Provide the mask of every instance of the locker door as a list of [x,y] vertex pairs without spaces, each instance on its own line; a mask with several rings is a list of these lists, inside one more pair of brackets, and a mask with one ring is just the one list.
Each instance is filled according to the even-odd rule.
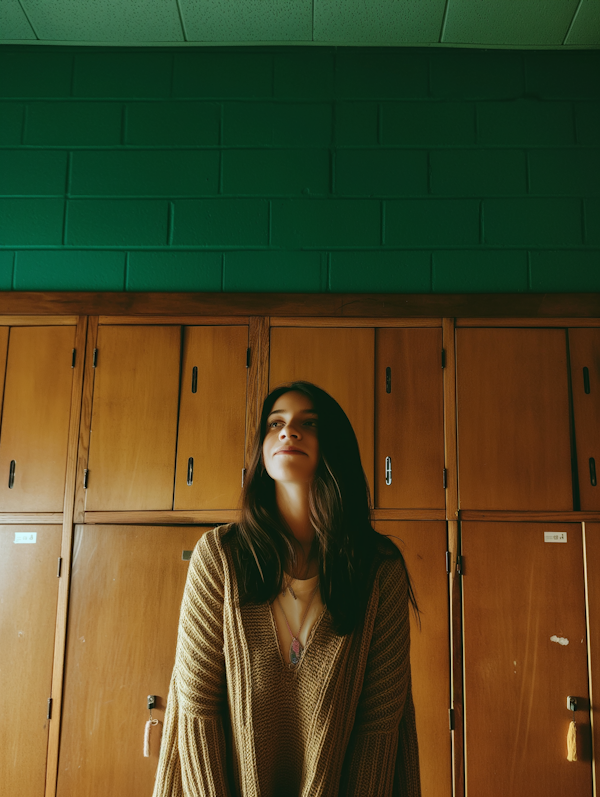
[[60,553],[62,526],[0,526],[0,675],[3,720],[0,724],[0,794],[12,797],[44,797],[48,727],[47,714],[51,685],[58,588],[57,567]]
[[566,335],[563,329],[494,329],[460,328],[456,330],[457,350],[457,397],[460,509],[573,510],[569,416],[569,405],[566,354]]
[[61,512],[63,508],[67,450],[73,373],[72,356],[75,338],[75,326],[55,326],[51,327],[13,327],[10,331],[0,441],[0,512]]
[[421,772],[421,785],[423,797],[452,797],[451,746],[448,715],[450,704],[450,684],[448,578],[445,567],[446,538],[446,522],[378,521],[373,525],[377,531],[392,538],[403,553],[421,612],[421,630],[416,623],[411,609],[411,665]]
[[184,345],[177,453],[177,469],[174,506],[175,510],[190,509],[229,509],[237,507],[241,489],[241,480],[244,463],[246,390],[247,377],[246,356],[248,344],[248,326],[186,327],[184,334]]
[[[376,330],[376,483],[375,506],[382,508],[445,508],[445,497],[443,483],[444,453],[443,414],[443,389],[441,359],[442,341],[442,329],[400,329],[386,328]],[[386,464],[389,456],[389,479],[386,479]]]
[[[493,797],[562,797],[567,794],[592,796],[589,707],[582,540],[580,524],[462,522],[464,625],[464,647],[467,795]],[[576,715],[578,756],[576,763],[567,761],[567,732],[572,715],[567,709],[567,696],[577,696],[580,708]],[[564,533],[565,542],[548,541]]]
[[332,395],[345,411],[357,436],[363,468],[367,476],[372,497],[374,481],[374,330],[367,328],[278,328],[271,328],[270,349],[270,369],[269,386],[270,390],[282,383],[302,379],[311,381]]
[[600,329],[577,328],[568,330],[571,374],[579,483],[580,505],[581,510],[600,509],[600,489],[598,482],[600,475]]
[[188,564],[182,557],[183,551],[190,551],[206,529],[186,527],[77,526],[75,532],[68,632],[57,794],[61,797],[89,795],[126,795],[130,797],[148,797],[152,792],[159,750],[157,733],[148,759],[143,756],[144,727],[148,718],[147,695],[157,695],[158,706],[152,715],[162,722],[174,660],[180,607]]
[[585,543],[588,610],[588,619],[590,668],[593,739],[595,778],[597,784],[600,777],[600,767],[598,763],[600,747],[600,602],[600,523],[585,523]]
[[98,336],[88,470],[89,476],[86,503],[86,510],[147,510],[172,509],[173,499],[180,363],[180,326],[106,326],[99,329]]

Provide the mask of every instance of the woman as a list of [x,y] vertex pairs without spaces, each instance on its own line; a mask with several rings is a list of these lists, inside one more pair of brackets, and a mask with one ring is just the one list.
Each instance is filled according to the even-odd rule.
[[194,548],[182,603],[176,657],[168,699],[154,797],[388,797],[420,795],[418,750],[411,687],[409,648],[409,602],[416,606],[403,558],[393,543],[373,530],[370,520],[370,497],[354,431],[344,411],[328,393],[309,382],[299,381],[274,389],[265,400],[242,494],[240,521],[208,531]]

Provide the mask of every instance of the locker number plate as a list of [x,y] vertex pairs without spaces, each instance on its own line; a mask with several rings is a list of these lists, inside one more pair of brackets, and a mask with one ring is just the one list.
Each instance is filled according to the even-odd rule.
[[37,539],[37,532],[15,532],[14,543],[20,543],[35,544]]
[[556,532],[546,531],[544,534],[544,542],[557,543],[567,543],[567,531],[560,532]]

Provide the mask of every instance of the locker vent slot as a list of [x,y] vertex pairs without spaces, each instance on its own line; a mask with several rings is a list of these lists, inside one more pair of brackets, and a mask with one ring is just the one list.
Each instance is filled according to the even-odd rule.
[[187,479],[187,485],[190,486],[193,484],[193,472],[194,462],[193,457],[188,458]]
[[391,393],[391,367],[386,367],[386,393]]
[[191,390],[193,394],[197,393],[198,373],[198,369],[195,365],[192,370],[192,383]]
[[591,486],[597,486],[596,470],[595,463],[595,459],[590,457],[589,462],[590,476]]
[[583,370],[584,390],[586,394],[590,394],[590,390],[589,369],[586,367],[584,367]]
[[11,490],[14,486],[14,479],[16,466],[16,462],[15,460],[11,460],[10,464],[9,473],[8,486]]
[[72,352],[72,361],[71,368],[74,368],[76,363],[76,349],[73,349]]

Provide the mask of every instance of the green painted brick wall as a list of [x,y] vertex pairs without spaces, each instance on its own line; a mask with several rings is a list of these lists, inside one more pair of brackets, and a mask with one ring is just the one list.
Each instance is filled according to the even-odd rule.
[[323,292],[600,292],[600,51],[519,51],[431,48],[224,47],[189,49],[107,48],[0,46],[0,290],[232,291]]

